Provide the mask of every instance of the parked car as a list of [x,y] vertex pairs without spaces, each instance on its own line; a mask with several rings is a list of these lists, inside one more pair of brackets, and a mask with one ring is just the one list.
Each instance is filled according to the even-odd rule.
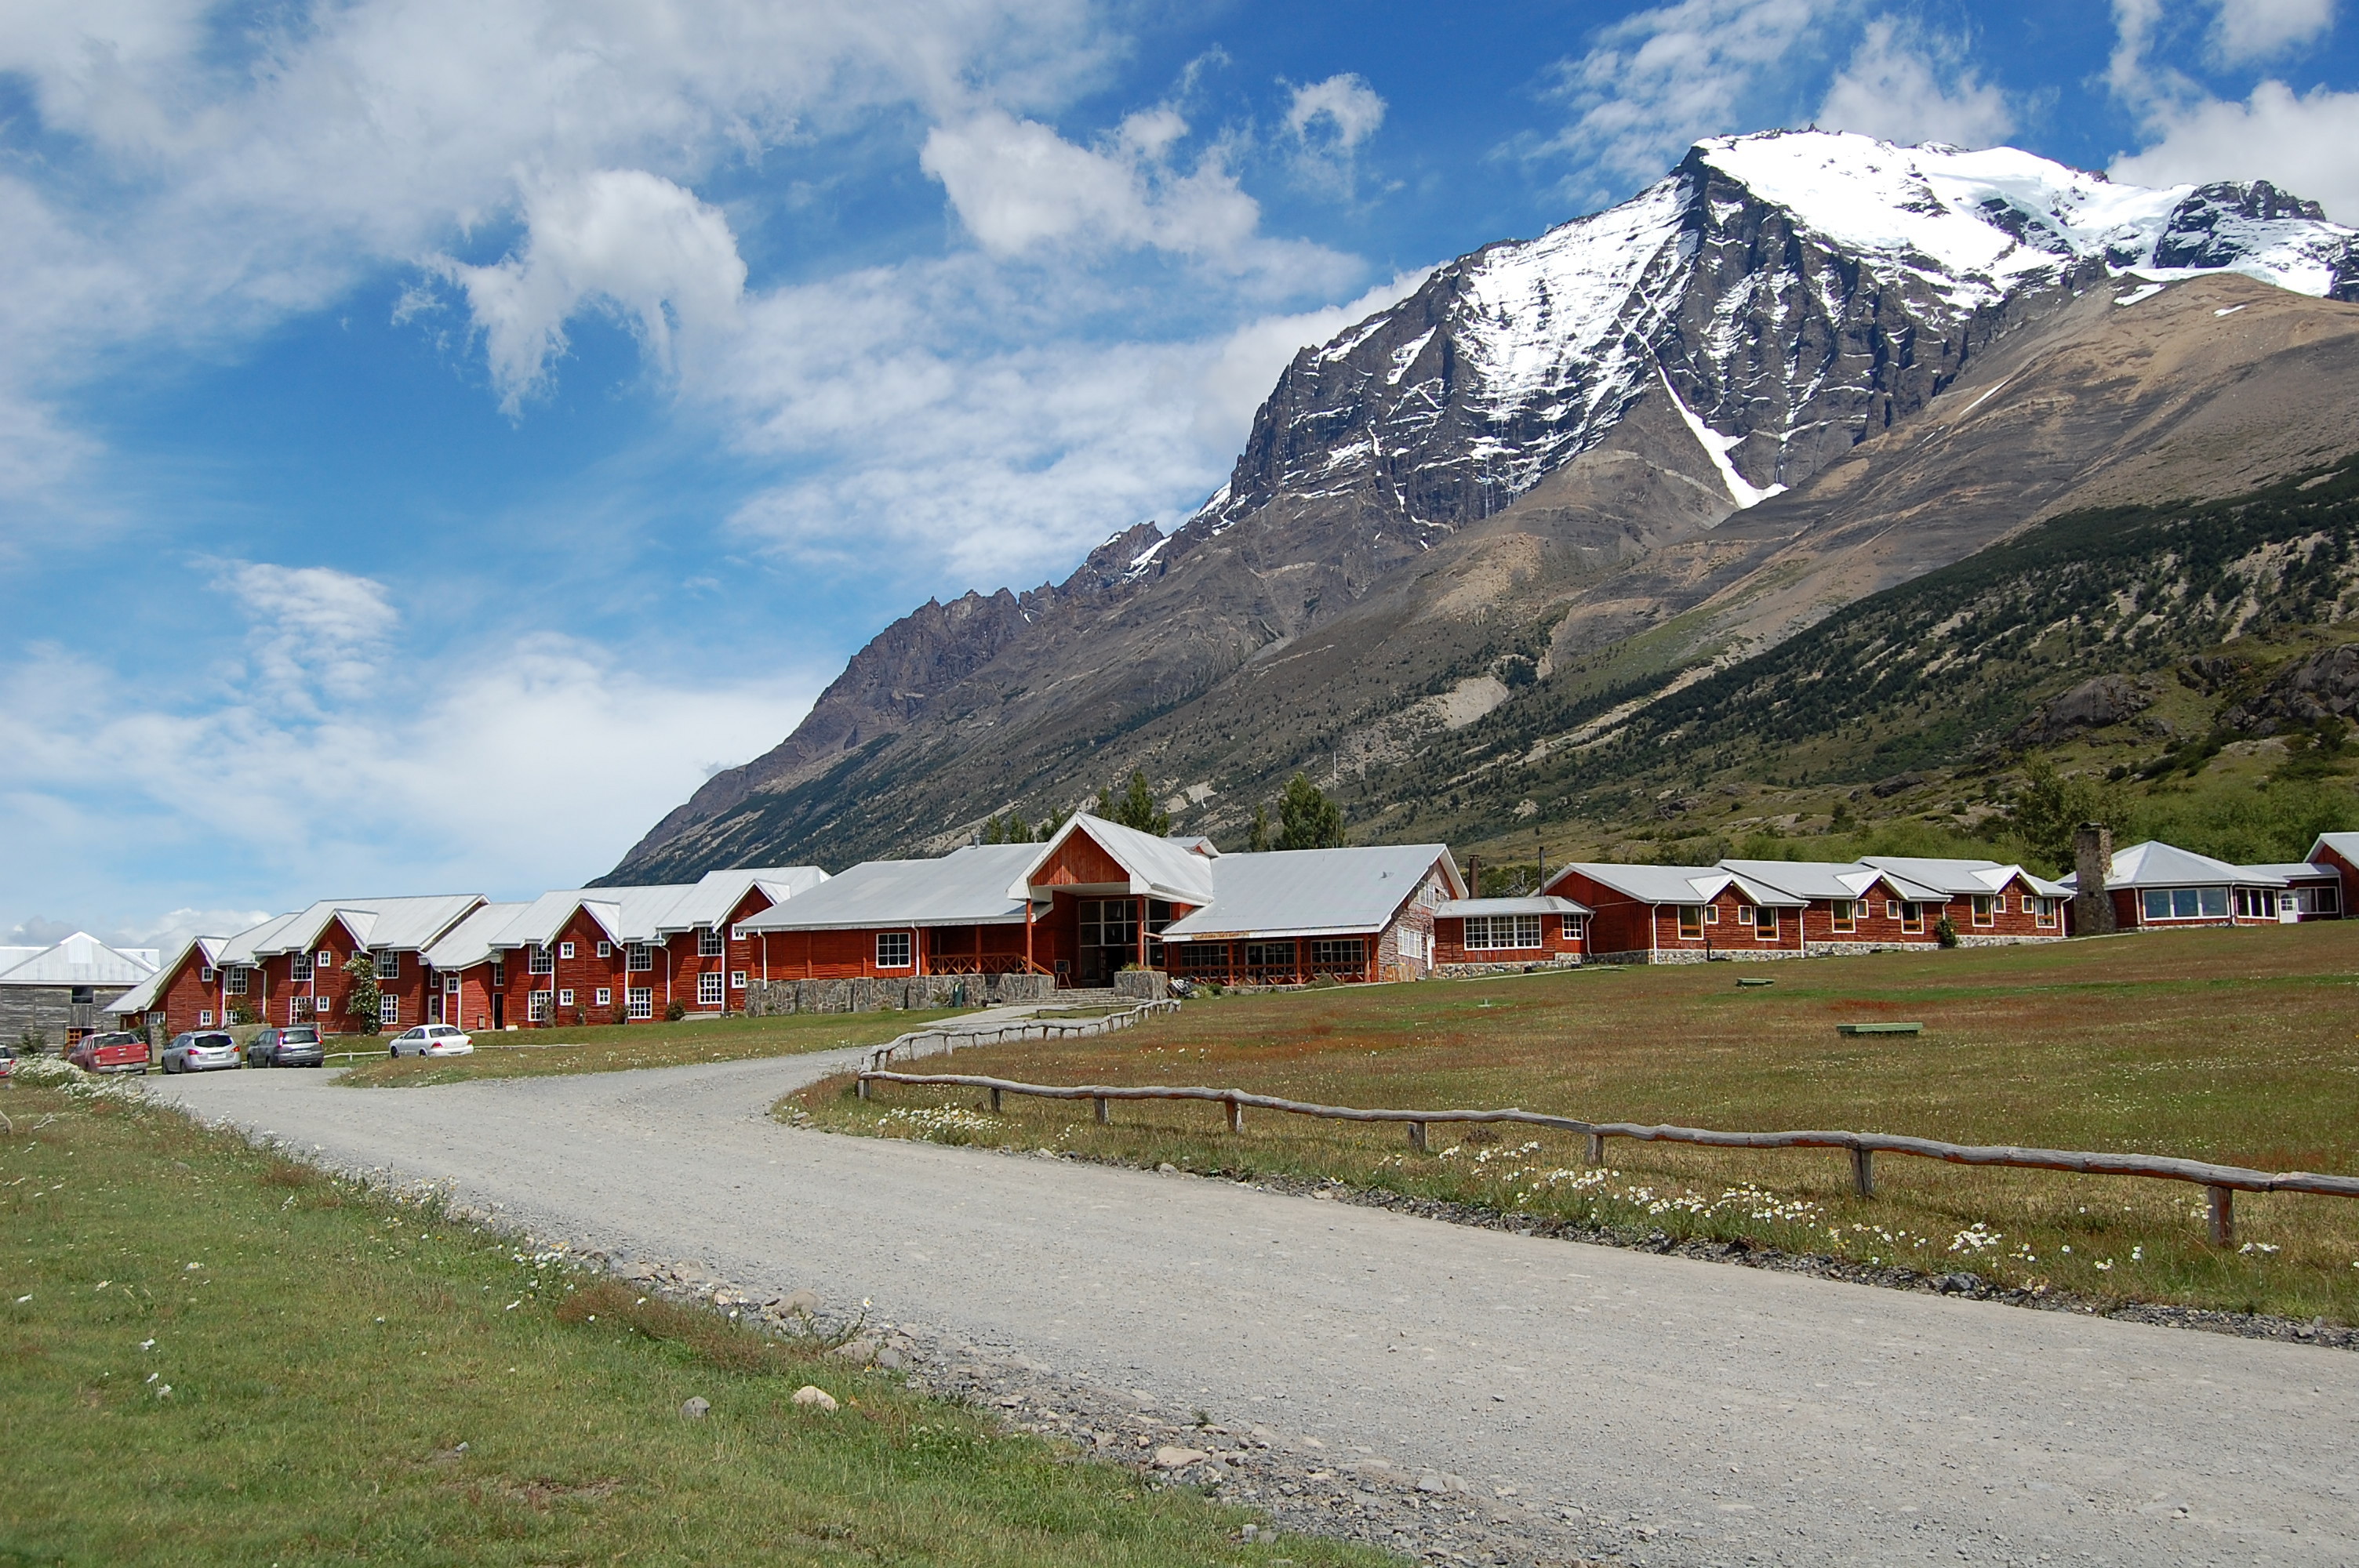
[[390,1044],[390,1054],[395,1057],[408,1055],[440,1057],[471,1054],[473,1050],[472,1037],[456,1026],[441,1023],[416,1026],[394,1037]]
[[162,1053],[161,1066],[166,1074],[208,1071],[222,1068],[235,1068],[241,1065],[240,1054],[233,1037],[225,1032],[214,1031],[186,1032],[174,1037]]
[[257,1067],[315,1067],[324,1065],[324,1045],[320,1029],[315,1024],[265,1028],[249,1040],[245,1052],[245,1065]]
[[7,1078],[13,1076],[16,1065],[16,1053],[14,1047],[5,1044],[0,1044],[0,1078]]
[[65,1058],[71,1065],[91,1073],[132,1072],[144,1076],[149,1070],[149,1048],[147,1037],[136,1032],[104,1032],[86,1037],[69,1051]]

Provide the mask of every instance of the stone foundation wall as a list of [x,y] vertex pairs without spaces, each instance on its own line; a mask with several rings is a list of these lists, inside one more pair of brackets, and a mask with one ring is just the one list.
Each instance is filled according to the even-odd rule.
[[1166,971],[1133,968],[1118,971],[1114,978],[1114,989],[1117,997],[1128,1000],[1137,1001],[1167,1000],[1170,994],[1169,975]]
[[796,1013],[842,1013],[892,1010],[930,1010],[1049,1000],[1056,993],[1053,976],[1031,974],[981,975],[749,981],[743,1008],[746,1016],[774,1016]]
[[1976,935],[1962,930],[1956,937],[1959,947],[1980,947],[2033,944],[2062,941],[2066,939],[2061,934],[2038,934]]
[[1512,974],[1578,968],[1585,961],[1579,954],[1555,955],[1547,959],[1520,962],[1455,962],[1436,965],[1432,972],[1438,978],[1451,979],[1478,978],[1488,975]]

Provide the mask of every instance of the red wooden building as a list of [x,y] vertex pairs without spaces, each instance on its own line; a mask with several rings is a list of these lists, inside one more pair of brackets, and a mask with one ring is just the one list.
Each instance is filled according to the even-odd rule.
[[1803,956],[1801,913],[1809,901],[1715,867],[1573,863],[1556,873],[1545,891],[1590,907],[1586,947],[1590,957],[1607,962],[1700,962],[1711,958],[1763,959]]
[[2069,934],[2065,914],[2073,892],[2071,885],[2041,879],[2020,866],[1970,859],[1869,856],[1860,862],[1941,894],[1946,899],[1936,918],[1948,918],[1962,946],[2060,940]]
[[1433,967],[1437,972],[1452,977],[1539,967],[1571,967],[1583,960],[1589,907],[1564,897],[1542,896],[1453,899],[1434,907]]

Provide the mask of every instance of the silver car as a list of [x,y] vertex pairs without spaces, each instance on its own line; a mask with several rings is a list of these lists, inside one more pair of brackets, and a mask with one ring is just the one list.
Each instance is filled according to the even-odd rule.
[[390,1042],[389,1054],[397,1058],[405,1055],[440,1057],[471,1054],[473,1048],[471,1036],[457,1027],[442,1023],[433,1023],[415,1027],[397,1036]]
[[176,1035],[162,1053],[162,1070],[167,1074],[207,1071],[222,1068],[235,1068],[242,1065],[241,1054],[231,1034],[222,1031],[195,1031]]

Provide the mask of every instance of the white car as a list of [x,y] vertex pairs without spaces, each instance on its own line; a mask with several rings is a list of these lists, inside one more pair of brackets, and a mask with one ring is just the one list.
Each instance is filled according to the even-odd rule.
[[390,1055],[397,1058],[405,1055],[442,1057],[472,1054],[473,1048],[471,1036],[457,1027],[441,1022],[414,1027],[393,1038],[390,1044]]
[[233,1037],[225,1032],[199,1031],[181,1033],[172,1040],[162,1054],[162,1069],[167,1074],[198,1072],[242,1066],[241,1054]]

